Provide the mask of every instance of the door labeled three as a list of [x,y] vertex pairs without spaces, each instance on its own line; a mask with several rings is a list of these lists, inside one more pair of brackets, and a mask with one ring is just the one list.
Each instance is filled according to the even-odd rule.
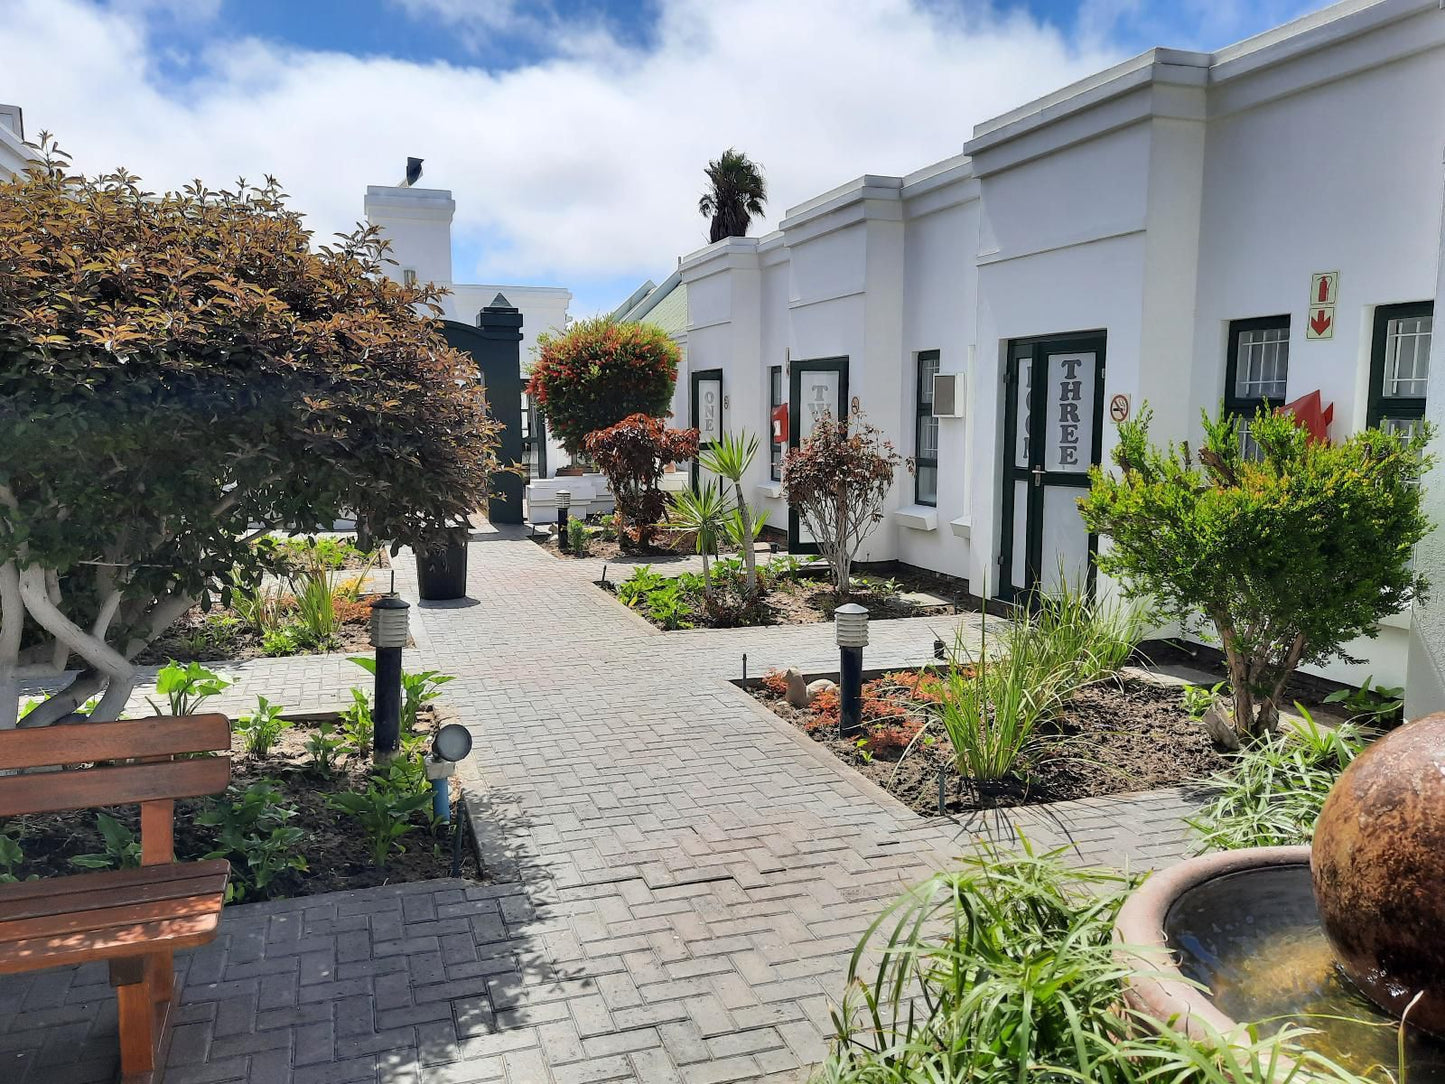
[[1076,502],[1088,489],[1088,468],[1100,460],[1106,336],[1095,333],[1011,342],[1006,377],[1002,536],[998,595],[1011,599],[1057,588],[1060,578],[1092,586],[1097,539],[1086,530]]

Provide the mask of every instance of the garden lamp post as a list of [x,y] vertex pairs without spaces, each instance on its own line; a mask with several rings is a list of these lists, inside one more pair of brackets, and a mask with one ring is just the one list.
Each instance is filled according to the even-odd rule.
[[850,603],[835,608],[835,637],[840,650],[840,678],[839,685],[840,707],[840,737],[846,737],[861,727],[862,657],[862,650],[868,643],[868,609],[858,603]]
[[570,508],[571,492],[566,489],[558,489],[556,493],[558,539],[559,549],[564,552],[569,551],[568,532],[568,526],[570,515]]
[[394,593],[377,598],[371,605],[370,640],[375,649],[374,694],[374,759],[378,764],[388,762],[398,751],[402,700],[402,651],[409,639],[409,604]]
[[439,823],[450,823],[450,801],[448,780],[456,772],[456,764],[470,753],[472,746],[471,733],[461,724],[451,723],[441,727],[434,738],[431,755],[426,764],[426,773],[433,789],[433,816]]

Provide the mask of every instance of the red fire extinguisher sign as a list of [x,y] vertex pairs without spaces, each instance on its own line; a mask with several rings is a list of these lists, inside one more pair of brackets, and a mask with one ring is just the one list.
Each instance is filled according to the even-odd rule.
[[771,415],[772,441],[776,443],[786,443],[789,437],[789,409],[788,404],[784,403],[773,408]]

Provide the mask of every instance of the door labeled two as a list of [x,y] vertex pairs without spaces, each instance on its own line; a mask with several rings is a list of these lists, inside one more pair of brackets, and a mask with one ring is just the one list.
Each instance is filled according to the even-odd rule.
[[1100,460],[1106,336],[1096,333],[1017,341],[1010,343],[1004,409],[1003,521],[998,596],[1017,599],[1039,590],[1046,592],[1056,589],[1062,576],[1074,584],[1092,583],[1097,540],[1084,527],[1076,502],[1088,490],[1088,469]]

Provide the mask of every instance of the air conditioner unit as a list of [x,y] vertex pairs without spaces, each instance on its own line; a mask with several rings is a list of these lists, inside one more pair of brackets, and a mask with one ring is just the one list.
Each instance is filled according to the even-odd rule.
[[961,418],[965,417],[966,389],[966,374],[962,373],[940,374],[933,376],[933,394],[932,413],[934,417]]

